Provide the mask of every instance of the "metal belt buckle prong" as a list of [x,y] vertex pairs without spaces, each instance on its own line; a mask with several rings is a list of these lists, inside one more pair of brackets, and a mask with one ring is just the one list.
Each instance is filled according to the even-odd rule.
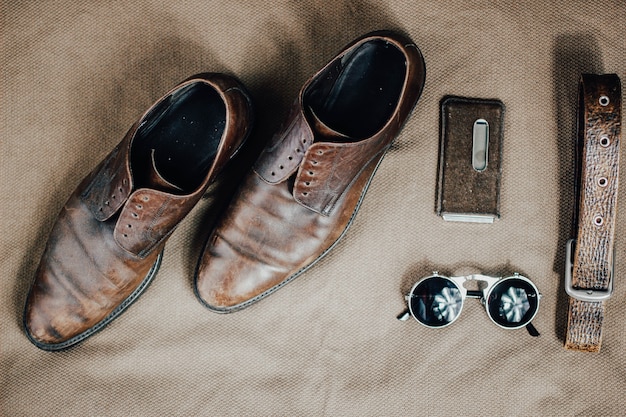
[[573,247],[575,243],[575,239],[571,239],[566,242],[565,271],[565,291],[570,297],[587,302],[600,302],[608,300],[613,295],[613,272],[612,270],[607,290],[585,289],[578,289],[573,287],[572,282],[573,258]]

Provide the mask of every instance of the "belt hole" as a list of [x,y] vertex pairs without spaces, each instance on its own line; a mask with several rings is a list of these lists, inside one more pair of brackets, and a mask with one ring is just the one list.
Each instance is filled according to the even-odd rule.
[[605,95],[602,95],[599,99],[599,104],[604,107],[605,106],[606,106],[610,103],[610,99]]
[[606,187],[608,184],[608,179],[605,177],[602,177],[598,178],[598,185],[601,187]]
[[600,139],[600,145],[603,147],[608,147],[610,144],[610,140],[608,136],[602,136]]
[[599,215],[597,215],[594,219],[594,224],[597,226],[602,226],[603,222],[603,217]]

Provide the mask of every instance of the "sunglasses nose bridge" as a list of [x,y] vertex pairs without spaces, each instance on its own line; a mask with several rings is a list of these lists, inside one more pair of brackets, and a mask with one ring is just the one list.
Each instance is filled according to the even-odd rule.
[[[460,288],[463,293],[464,297],[470,298],[479,299],[484,303],[485,294],[502,278],[498,277],[494,277],[481,274],[470,274],[470,275],[450,277],[449,279],[455,283]],[[478,290],[470,290],[465,287],[465,283],[469,281],[473,281],[478,283]]]
[[489,288],[502,279],[501,277],[497,277],[480,274],[474,274],[469,276],[469,280],[470,279],[474,281],[484,282],[487,284],[486,287]]

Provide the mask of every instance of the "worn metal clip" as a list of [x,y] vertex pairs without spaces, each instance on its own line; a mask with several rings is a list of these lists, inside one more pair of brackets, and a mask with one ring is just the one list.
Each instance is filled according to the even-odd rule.
[[489,131],[489,123],[484,119],[477,119],[473,125],[473,134],[472,165],[475,171],[482,172],[487,169],[488,161]]

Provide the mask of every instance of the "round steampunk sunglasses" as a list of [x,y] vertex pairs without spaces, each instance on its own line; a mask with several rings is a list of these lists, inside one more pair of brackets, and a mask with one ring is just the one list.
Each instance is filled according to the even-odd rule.
[[[411,315],[424,326],[431,328],[443,328],[453,323],[460,315],[466,298],[479,298],[485,307],[488,317],[498,326],[505,329],[518,329],[525,326],[533,337],[540,335],[531,323],[538,311],[541,296],[537,287],[527,278],[517,273],[507,277],[494,277],[478,274],[464,276],[448,277],[435,273],[418,281],[412,288],[406,298],[408,309],[397,318],[405,322]],[[479,285],[479,290],[467,290],[464,285],[467,281],[477,281]]]

